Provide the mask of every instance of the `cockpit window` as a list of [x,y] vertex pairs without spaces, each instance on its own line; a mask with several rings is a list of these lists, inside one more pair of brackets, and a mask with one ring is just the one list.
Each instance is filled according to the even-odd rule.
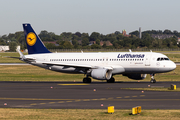
[[165,60],[169,60],[169,58],[164,58]]
[[166,61],[170,59],[168,58],[157,58],[157,61],[162,61],[166,60]]

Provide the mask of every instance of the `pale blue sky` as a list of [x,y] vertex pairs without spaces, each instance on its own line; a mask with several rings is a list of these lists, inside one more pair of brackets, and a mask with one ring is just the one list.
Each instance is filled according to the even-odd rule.
[[116,31],[121,31],[125,28],[128,33],[139,29],[141,26],[142,31],[149,30],[163,30],[168,29],[172,31],[176,30],[180,32],[180,0],[0,0],[0,35],[12,33],[19,31],[22,31],[22,23],[30,23],[38,34],[42,30],[46,30],[49,32],[54,32],[55,34],[59,34],[63,32],[72,32],[74,33],[78,31],[82,33],[83,32],[91,34],[93,32],[98,32],[103,34],[107,34],[112,33]]

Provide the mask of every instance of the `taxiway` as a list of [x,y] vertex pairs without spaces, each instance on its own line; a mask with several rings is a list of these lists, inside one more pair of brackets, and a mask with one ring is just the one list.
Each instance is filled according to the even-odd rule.
[[170,87],[171,84],[175,84],[180,87],[180,82],[158,82],[154,84],[147,82],[124,82],[110,83],[94,82],[90,84],[86,84],[79,82],[0,82],[0,108],[32,108],[43,109],[47,108],[56,109],[106,109],[110,105],[115,106],[115,109],[130,109],[136,106],[142,106],[143,109],[180,109],[180,92],[176,92],[170,91],[166,92],[154,91],[144,91],[144,93],[140,90],[125,90],[121,88],[146,88],[150,85],[157,86]]

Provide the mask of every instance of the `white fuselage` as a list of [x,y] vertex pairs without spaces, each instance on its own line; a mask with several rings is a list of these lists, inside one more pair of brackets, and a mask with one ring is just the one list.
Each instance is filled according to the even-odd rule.
[[168,72],[174,70],[176,67],[175,63],[168,59],[168,57],[160,53],[148,52],[110,52],[106,53],[56,53],[36,54],[26,55],[25,57],[30,59],[34,59],[35,60],[29,64],[31,64],[35,65],[52,70],[68,73],[83,73],[83,75],[87,68],[91,69],[96,68],[105,68],[112,69],[112,73],[113,75],[117,74],[136,73],[146,74],[159,73]]

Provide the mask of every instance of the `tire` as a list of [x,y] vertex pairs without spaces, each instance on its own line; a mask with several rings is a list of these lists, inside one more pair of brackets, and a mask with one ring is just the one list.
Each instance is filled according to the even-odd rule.
[[150,83],[156,83],[156,80],[155,79],[151,79]]
[[153,83],[156,83],[156,80],[154,78]]
[[112,76],[108,81],[107,79],[107,83],[114,83],[115,81],[115,80]]
[[83,83],[91,83],[91,78],[84,78],[83,81]]

